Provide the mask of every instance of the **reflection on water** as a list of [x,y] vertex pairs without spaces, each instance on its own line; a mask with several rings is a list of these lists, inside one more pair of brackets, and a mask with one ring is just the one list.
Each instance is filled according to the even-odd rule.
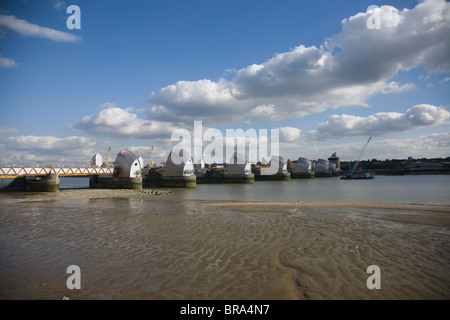
[[[197,188],[173,189],[175,193],[172,197],[184,199],[221,200],[252,201],[295,201],[318,202],[352,202],[375,203],[402,203],[450,205],[450,175],[406,175],[404,176],[377,176],[372,180],[342,180],[338,177],[309,179],[294,179],[290,181],[257,181],[253,184],[197,184]],[[89,188],[89,178],[83,177],[62,177],[60,181],[60,188]]]
[[253,184],[198,184],[195,189],[176,189],[174,197],[185,199],[254,201],[294,201],[317,202],[350,202],[373,203],[403,203],[426,204],[435,204],[450,205],[450,175],[432,175],[406,176],[377,176],[372,180],[342,180],[338,177],[309,179],[295,179],[288,181],[258,181]]
[[60,189],[77,188],[88,188],[89,186],[89,177],[79,176],[81,177],[60,177]]

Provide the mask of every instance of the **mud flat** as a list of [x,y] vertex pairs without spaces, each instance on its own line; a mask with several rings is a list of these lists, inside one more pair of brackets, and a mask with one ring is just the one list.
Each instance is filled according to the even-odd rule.
[[141,190],[125,189],[95,189],[81,188],[79,189],[76,188],[72,189],[63,189],[58,192],[52,193],[42,193],[28,194],[27,199],[40,200],[72,199],[84,199],[107,198],[134,198],[155,196],[172,194],[172,190],[160,189],[145,189]]
[[216,202],[210,202],[206,204],[211,206],[242,207],[252,207],[259,208],[263,207],[280,208],[346,208],[356,208],[379,209],[400,210],[429,211],[446,212],[450,213],[450,205],[436,205],[414,204],[405,204],[397,203],[399,204],[385,203],[348,203],[326,202],[239,202],[241,201],[233,202],[226,202],[218,201]]
[[[179,199],[171,196],[151,196],[151,189],[146,193],[133,190],[61,190],[57,195],[27,194],[11,195],[0,201],[3,205],[0,215],[0,299],[94,299],[193,299],[292,300],[305,299],[450,299],[450,250],[447,242],[450,237],[450,216],[447,206],[392,204],[241,202]],[[68,264],[81,266],[82,290],[69,290],[66,285]],[[381,289],[369,289],[367,267],[377,265],[380,270]]]
[[[280,239],[291,239],[284,245],[279,245],[274,255],[275,265],[290,274],[298,299],[450,299],[450,274],[447,267],[450,262],[450,252],[448,248],[448,240],[450,229],[450,206],[421,205],[411,204],[317,203],[297,202],[293,203],[265,202],[204,202],[208,206],[231,210],[251,216],[264,213],[269,217],[278,219],[272,221],[274,227],[281,216],[287,218],[280,228],[274,228],[279,234]],[[381,270],[381,290],[370,290],[366,287],[367,267],[371,265],[378,265]]]

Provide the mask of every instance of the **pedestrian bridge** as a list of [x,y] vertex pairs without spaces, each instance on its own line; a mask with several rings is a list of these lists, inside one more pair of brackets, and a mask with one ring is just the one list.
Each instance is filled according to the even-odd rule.
[[0,167],[0,177],[9,178],[29,176],[43,176],[51,174],[56,174],[61,177],[66,176],[80,176],[103,175],[112,175],[114,172],[114,167],[39,167],[41,166],[20,167],[12,166],[8,167]]

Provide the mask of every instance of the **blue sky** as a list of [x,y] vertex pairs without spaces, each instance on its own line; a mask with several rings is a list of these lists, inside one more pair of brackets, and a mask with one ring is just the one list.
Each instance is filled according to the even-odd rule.
[[[184,1],[30,1],[2,1],[0,9],[0,158],[16,164],[35,164],[38,160],[50,164],[81,164],[98,151],[104,155],[110,146],[115,154],[125,147],[148,160],[152,144],[156,147],[155,157],[163,160],[169,151],[171,131],[179,127],[192,128],[194,120],[202,120],[204,126],[221,129],[281,128],[281,154],[294,160],[299,157],[314,159],[327,157],[336,150],[343,160],[350,160],[369,136],[374,136],[372,150],[374,158],[450,157],[450,39],[450,4],[442,0],[412,1],[260,1],[214,1],[206,0]],[[81,30],[67,29],[66,22],[70,15],[65,10],[73,3],[81,8]],[[365,21],[375,13],[381,18],[381,29],[368,29]],[[366,12],[369,5],[378,5],[379,11]]]

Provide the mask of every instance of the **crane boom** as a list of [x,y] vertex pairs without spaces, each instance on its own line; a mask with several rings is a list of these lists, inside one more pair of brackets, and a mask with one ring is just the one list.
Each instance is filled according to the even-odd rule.
[[110,156],[111,148],[109,147],[106,158],[102,166],[103,167],[108,167],[109,158]]
[[154,147],[152,146],[151,148],[150,159],[148,163],[148,167],[151,168],[152,164],[152,158]]
[[287,162],[289,167],[293,172],[295,170],[295,166],[293,162],[292,162],[289,158]]
[[355,163],[355,164],[349,173],[349,175],[352,175],[356,169],[359,163],[363,153],[369,143],[372,138],[373,137],[369,137],[369,138],[362,149],[361,150]]

